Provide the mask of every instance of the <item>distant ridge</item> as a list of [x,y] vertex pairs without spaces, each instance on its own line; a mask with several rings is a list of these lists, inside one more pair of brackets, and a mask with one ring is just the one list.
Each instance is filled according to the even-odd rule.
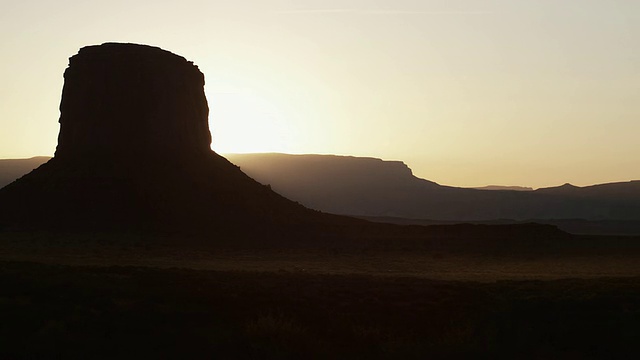
[[500,219],[523,221],[534,219],[581,219],[591,221],[607,221],[611,220],[640,221],[640,181],[621,182],[580,187],[567,184],[557,187],[515,192],[513,188],[486,190],[450,187],[415,177],[405,163],[394,161],[384,161],[379,159],[323,155],[249,154],[227,154],[227,158],[248,174],[263,184],[270,184],[273,189],[287,197],[315,209],[340,214],[374,217],[388,217],[414,219],[428,219],[432,221],[490,221]]

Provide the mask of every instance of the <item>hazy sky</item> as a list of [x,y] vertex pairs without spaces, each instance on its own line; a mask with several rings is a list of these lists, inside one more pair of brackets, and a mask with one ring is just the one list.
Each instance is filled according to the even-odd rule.
[[541,187],[570,182],[579,185],[640,179],[640,1],[630,0],[392,0],[354,0],[156,1],[3,0],[0,5],[0,158],[17,158],[53,154],[57,140],[60,95],[68,59],[82,46],[110,41],[142,43],[162,47],[195,62],[205,74],[214,149],[220,153],[248,152],[326,153],[376,157],[405,161],[417,175],[443,184],[462,186],[496,184]]

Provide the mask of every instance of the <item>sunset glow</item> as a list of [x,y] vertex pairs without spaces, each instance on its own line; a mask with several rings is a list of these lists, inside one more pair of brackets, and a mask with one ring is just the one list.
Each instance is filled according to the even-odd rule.
[[[256,152],[286,152],[295,151],[295,133],[288,125],[283,114],[278,107],[268,101],[252,93],[215,93],[211,97],[211,123],[213,130],[213,142],[215,150],[222,153],[231,152],[247,153]],[[227,134],[226,138],[218,134]]]
[[640,73],[637,62],[640,56],[640,4],[633,1],[526,1],[472,0],[332,1],[222,1],[146,2],[98,1],[90,4],[71,0],[55,4],[42,1],[15,2],[3,5],[0,14],[4,58],[0,70],[0,158],[17,158],[53,154],[56,143],[62,75],[70,57],[83,46],[111,41],[142,43],[158,46],[183,56],[197,64],[205,75],[214,150],[223,153],[262,152],[312,153],[366,156],[405,161],[418,176],[449,185],[472,186],[495,184],[541,187],[570,182],[577,185],[640,179],[640,143],[636,138],[640,130]]

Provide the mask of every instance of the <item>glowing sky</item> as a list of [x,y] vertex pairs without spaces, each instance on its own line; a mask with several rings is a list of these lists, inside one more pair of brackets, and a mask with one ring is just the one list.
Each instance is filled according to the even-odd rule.
[[541,187],[569,182],[579,185],[640,179],[640,1],[628,0],[401,0],[385,1],[375,0],[135,1],[23,0],[0,2],[0,158],[18,158],[53,154],[57,139],[60,95],[68,59],[82,46],[110,41],[142,43],[158,46],[194,61],[205,74],[214,150],[222,153],[250,152],[326,153],[376,157],[405,161],[417,175],[443,184],[462,186],[496,184]]

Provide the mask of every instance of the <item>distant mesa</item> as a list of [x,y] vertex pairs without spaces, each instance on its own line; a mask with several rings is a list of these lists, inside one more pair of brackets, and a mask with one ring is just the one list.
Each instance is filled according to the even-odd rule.
[[245,175],[238,168],[210,149],[211,139],[208,124],[208,106],[204,91],[204,76],[194,64],[182,57],[156,47],[134,44],[107,43],[80,49],[79,53],[71,58],[64,75],[65,80],[60,108],[60,130],[57,149],[53,158],[30,173],[0,190],[0,229],[44,229],[113,231],[164,231],[209,233],[260,229],[264,226],[312,226],[309,224],[357,221],[310,210],[279,195]]
[[398,161],[385,161],[378,159],[325,155],[247,154],[225,155],[250,176],[264,184],[270,184],[275,191],[306,206],[330,213],[381,218],[423,219],[447,222],[468,222],[501,220],[532,221],[567,219],[582,219],[592,221],[640,221],[640,181],[612,183],[581,187],[566,184],[562,186],[532,190],[508,188],[494,188],[493,191],[446,186],[414,176],[408,166]]

